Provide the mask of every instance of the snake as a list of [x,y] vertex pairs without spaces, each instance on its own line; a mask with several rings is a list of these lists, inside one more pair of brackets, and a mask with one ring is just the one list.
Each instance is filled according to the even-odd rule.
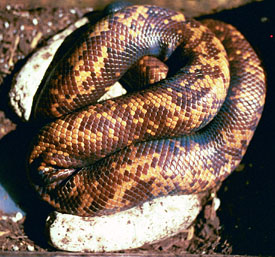
[[[152,5],[128,5],[109,12],[93,24],[89,24],[87,29],[74,41],[50,72],[36,97],[32,113],[33,119],[44,123],[32,140],[27,160],[28,177],[32,185],[41,198],[59,212],[82,216],[95,216],[108,215],[125,210],[162,196],[201,193],[218,185],[235,169],[242,159],[258,124],[264,107],[266,91],[265,73],[259,58],[250,44],[236,28],[223,22],[209,19],[199,21],[185,16],[182,12]],[[108,100],[98,101],[110,88],[118,80],[127,88],[127,94]]]

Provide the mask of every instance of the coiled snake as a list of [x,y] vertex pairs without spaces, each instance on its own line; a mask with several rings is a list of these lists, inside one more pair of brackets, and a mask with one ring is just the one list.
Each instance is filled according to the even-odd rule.
[[[265,76],[256,53],[240,33],[230,25],[211,20],[200,22],[187,18],[180,12],[149,5],[144,6],[128,6],[108,15],[90,27],[76,42],[52,72],[38,96],[32,117],[38,118],[55,119],[44,126],[33,141],[28,161],[28,176],[41,197],[59,211],[84,216],[90,216],[108,214],[129,208],[156,197],[171,194],[189,194],[207,190],[226,178],[241,160],[252,137],[261,116],[265,99]],[[129,82],[129,76],[127,72],[133,65],[140,66],[138,73],[135,69],[131,74],[144,73],[145,79],[131,79],[137,84],[131,85],[132,92],[120,97],[98,103],[96,101],[118,80]],[[158,62],[165,62],[169,70],[166,80],[162,75],[154,75],[155,67],[165,70]],[[139,82],[144,80],[154,83],[144,88]],[[144,66],[148,59],[154,60],[154,65],[148,67]],[[179,66],[178,71],[173,71],[173,66]]]

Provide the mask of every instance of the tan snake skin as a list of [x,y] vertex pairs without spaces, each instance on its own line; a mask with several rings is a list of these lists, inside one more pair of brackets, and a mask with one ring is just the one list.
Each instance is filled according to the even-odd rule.
[[[229,25],[217,21],[207,20],[202,23],[186,18],[182,13],[154,6],[129,6],[104,18],[89,28],[53,71],[38,97],[33,114],[36,119],[55,119],[44,126],[33,140],[28,161],[28,176],[41,197],[61,212],[85,216],[109,214],[135,206],[153,198],[173,194],[190,194],[207,190],[225,179],[240,162],[252,137],[261,116],[265,99],[265,76],[258,57],[250,45],[236,29]],[[132,92],[124,96],[98,103],[95,102],[119,79],[131,88]],[[127,77],[122,77],[132,66],[139,62],[145,75],[141,82]],[[153,76],[159,61],[155,59],[155,64],[150,68],[146,69],[147,58],[143,56],[155,56],[162,62],[166,62],[167,66],[160,66],[162,71],[159,76]],[[175,50],[178,63],[183,66],[175,73],[170,66],[176,65],[168,60]],[[154,83],[150,86],[137,90],[146,82]],[[163,80],[166,73],[169,68],[168,77]]]

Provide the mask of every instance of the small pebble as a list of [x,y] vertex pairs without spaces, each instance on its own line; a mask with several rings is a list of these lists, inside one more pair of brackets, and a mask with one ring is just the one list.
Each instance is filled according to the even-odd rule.
[[19,249],[19,247],[15,245],[13,245],[12,248],[13,251],[18,251]]
[[264,23],[268,21],[268,18],[264,16],[265,17],[261,17],[261,19],[260,19],[262,23]]
[[4,215],[2,216],[1,217],[2,220],[7,220],[8,217]]
[[215,197],[213,200],[213,205],[215,206],[213,206],[215,211],[217,211],[220,206],[221,202],[219,198]]
[[34,25],[38,25],[38,20],[35,18],[33,18],[32,22]]
[[5,21],[4,24],[4,26],[6,29],[9,28],[9,22]]
[[34,251],[34,246],[30,245],[28,245],[27,248],[28,251]]
[[15,216],[10,219],[15,223],[21,220],[23,217],[22,213],[18,212],[17,212]]
[[72,14],[76,14],[76,10],[74,9],[70,9],[70,11]]

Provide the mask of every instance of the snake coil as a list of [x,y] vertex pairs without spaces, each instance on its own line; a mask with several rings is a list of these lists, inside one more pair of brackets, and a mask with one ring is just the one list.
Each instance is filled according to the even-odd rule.
[[[148,5],[141,6],[136,5],[126,7],[114,13],[109,14],[88,29],[74,44],[50,75],[38,96],[32,115],[36,118],[54,119],[43,127],[33,141],[28,161],[28,176],[41,197],[59,211],[84,216],[90,216],[108,214],[129,208],[156,197],[172,194],[192,194],[209,189],[226,178],[239,163],[243,157],[261,116],[265,99],[265,77],[260,61],[252,48],[242,35],[232,26],[221,22],[210,20],[199,22],[185,17],[181,12]],[[144,79],[131,79],[136,84],[130,86],[133,91],[123,96],[97,103],[97,101],[118,79],[127,84],[130,80],[128,69],[133,69],[130,74],[143,73]],[[154,74],[159,67],[165,74]],[[152,83],[144,88],[144,81]],[[173,66],[180,66],[177,71],[173,71]],[[154,65],[150,65],[148,60],[154,60]],[[172,61],[174,57],[178,57],[177,61]]]

